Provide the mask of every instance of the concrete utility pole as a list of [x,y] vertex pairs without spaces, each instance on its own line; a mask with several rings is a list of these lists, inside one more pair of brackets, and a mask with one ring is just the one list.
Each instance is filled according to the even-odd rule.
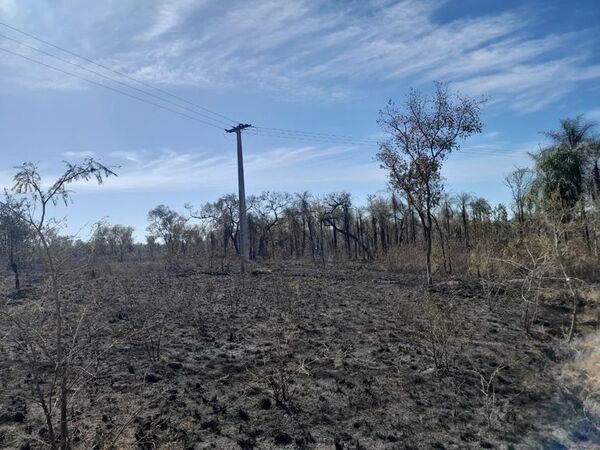
[[241,261],[241,269],[243,273],[245,270],[245,262],[249,260],[248,231],[248,226],[245,191],[244,172],[243,163],[242,142],[241,131],[252,126],[248,124],[239,124],[231,129],[224,130],[228,133],[236,132],[237,142],[238,181],[239,193],[239,221],[240,225],[239,254]]

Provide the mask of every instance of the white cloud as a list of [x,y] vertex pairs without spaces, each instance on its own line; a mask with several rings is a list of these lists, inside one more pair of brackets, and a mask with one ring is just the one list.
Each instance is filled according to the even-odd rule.
[[157,12],[150,27],[135,38],[144,41],[148,41],[157,38],[174,29],[184,21],[186,17],[193,9],[198,7],[200,2],[196,0],[162,0],[157,7]]
[[67,157],[80,158],[92,157],[96,156],[94,151],[67,151],[62,153],[63,156]]
[[497,102],[508,103],[512,108],[523,111],[533,111],[541,109],[561,99],[576,87],[578,81],[589,81],[597,79],[600,75],[592,70],[577,72],[572,69],[581,67],[581,62],[579,58],[570,57],[558,60],[554,60],[534,65],[526,64],[515,66],[500,73],[494,73],[475,77],[454,83],[454,87],[458,90],[475,94],[488,94]]
[[[68,45],[143,80],[168,87],[225,88],[241,86],[287,99],[315,99],[335,101],[368,91],[373,85],[404,82],[418,84],[436,79],[453,82],[455,86],[466,91],[489,94],[497,102],[522,111],[538,110],[565,97],[581,84],[600,79],[600,66],[590,64],[598,39],[590,29],[532,36],[535,16],[509,10],[497,15],[471,16],[443,22],[437,14],[445,1],[423,0],[344,2],[334,5],[324,0],[221,2],[214,0],[156,0],[145,2],[138,0],[111,1],[82,5],[70,2],[57,6],[44,24],[45,37]],[[48,77],[52,80],[44,85],[37,75],[29,79],[30,69],[20,64],[11,78],[9,70],[6,77],[15,81],[29,80],[36,87],[61,87],[65,76]],[[5,9],[15,2],[0,0]],[[79,82],[69,81],[74,86],[80,86]]]
[[[247,191],[253,193],[269,190],[294,191],[307,189],[316,192],[335,190],[359,189],[373,190],[386,184],[386,173],[369,153],[365,153],[363,148],[343,145],[329,146],[318,146],[308,145],[299,147],[276,147],[257,153],[247,151],[245,157],[245,170]],[[118,151],[108,153],[121,167],[117,170],[118,177],[112,178],[100,187],[90,183],[81,183],[75,190],[126,191],[175,191],[188,192],[196,190],[206,190],[219,193],[237,192],[237,160],[234,152],[217,153],[204,151],[176,151],[171,148],[158,151]],[[443,174],[450,190],[456,190],[456,186],[477,186],[492,179],[498,180],[518,166],[529,166],[531,161],[528,152],[537,150],[537,142],[527,142],[514,145],[499,139],[497,133],[491,132],[478,141],[451,155],[444,165]],[[248,147],[253,148],[251,140]]]
[[[92,184],[81,183],[76,190],[154,191],[158,190],[187,191],[195,189],[210,189],[224,192],[237,190],[237,159],[234,153],[217,154],[200,151],[196,152],[183,152],[170,149],[159,151],[121,151],[108,153],[120,167],[117,171],[118,176],[109,180],[99,188]],[[309,189],[334,183],[344,187],[354,183],[384,181],[384,174],[376,169],[377,165],[373,163],[365,155],[365,161],[355,160],[360,151],[354,147],[340,146],[327,147],[306,146],[302,147],[278,147],[256,154],[249,152],[245,155],[245,168],[246,180],[249,192],[254,192],[269,189],[291,190],[298,189]]]
[[112,151],[114,152],[109,152],[109,156],[117,160],[122,160],[131,163],[142,163],[140,152],[128,151]]

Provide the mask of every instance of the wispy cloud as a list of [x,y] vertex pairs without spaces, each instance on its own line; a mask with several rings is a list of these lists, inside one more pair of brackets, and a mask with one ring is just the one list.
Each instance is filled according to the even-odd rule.
[[[579,82],[593,80],[600,77],[600,73],[597,67],[593,66],[583,70],[581,64],[580,58],[566,58],[559,60],[554,60],[534,65],[518,65],[500,73],[494,73],[475,77],[455,83],[455,88],[466,92],[491,95],[497,101],[510,102],[511,108],[527,112],[539,110],[561,99],[576,88]],[[574,66],[580,70],[573,70]]]
[[136,38],[142,41],[148,41],[159,37],[172,30],[182,23],[190,12],[202,3],[196,0],[162,0],[157,6],[157,11],[152,23],[148,29],[136,36]]
[[[245,157],[245,171],[248,192],[259,192],[263,190],[310,190],[316,192],[331,190],[357,189],[360,185],[371,189],[385,184],[386,174],[376,161],[361,148],[349,146],[309,146],[298,147],[276,147],[257,153],[249,152]],[[237,191],[237,161],[234,153],[217,154],[207,151],[176,151],[171,148],[158,151],[141,150],[108,152],[113,163],[119,164],[118,177],[112,179],[99,188],[92,184],[81,184],[76,190],[127,191],[185,191],[206,190],[219,193]],[[492,132],[450,156],[444,167],[443,174],[451,191],[457,186],[476,186],[493,178],[500,179],[518,166],[528,166],[532,160],[527,153],[536,151],[538,142],[525,142],[514,145],[501,139],[497,133]]]
[[[234,154],[215,154],[202,151],[194,152],[182,152],[169,149],[158,151],[127,151],[109,152],[110,157],[120,166],[117,178],[112,179],[101,187],[102,190],[139,191],[209,189],[223,192],[237,189],[237,161]],[[364,170],[366,166],[355,162],[352,157],[356,155],[356,149],[349,147],[324,147],[307,146],[303,147],[279,147],[257,154],[248,154],[245,158],[245,170],[250,190],[258,191],[280,187],[287,190],[294,186],[304,189],[334,182],[348,183],[373,181],[373,173]],[[78,189],[98,189],[90,184],[81,184]],[[376,179],[383,180],[383,175],[379,172]]]
[[[396,83],[402,80],[417,84],[436,79],[452,82],[466,92],[490,94],[496,102],[521,111],[537,110],[562,99],[582,84],[600,80],[600,67],[591,62],[599,40],[594,30],[531,34],[537,16],[525,14],[523,9],[442,21],[438,13],[446,2],[439,0],[378,0],[336,3],[320,0],[221,2],[214,0],[152,0],[149,7],[136,0],[110,1],[93,5],[61,4],[43,25],[51,38],[79,44],[94,57],[147,81],[166,86],[182,86],[210,88],[244,86],[282,98],[339,100],[363,93],[371,88],[372,83]],[[0,0],[0,9],[19,15],[15,1]],[[55,37],[58,20],[73,25]],[[31,83],[37,87],[44,86],[35,77]],[[45,87],[59,84],[60,76]]]
[[61,154],[66,157],[77,158],[82,158],[93,157],[97,154],[93,151],[66,151]]
[[135,151],[113,151],[108,153],[109,156],[119,161],[124,161],[130,163],[134,163],[139,164],[143,163],[142,158],[143,153]]

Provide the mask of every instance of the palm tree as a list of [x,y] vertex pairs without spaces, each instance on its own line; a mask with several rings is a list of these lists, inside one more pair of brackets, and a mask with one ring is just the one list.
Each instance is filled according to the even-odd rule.
[[560,205],[565,211],[573,208],[578,202],[583,191],[584,183],[584,173],[585,161],[583,157],[583,153],[576,149],[571,149],[562,145],[557,145],[543,150],[538,154],[534,156],[537,175],[533,188],[543,200],[550,201],[553,205],[555,201],[559,201]]
[[563,146],[570,150],[582,150],[582,147],[588,147],[594,140],[592,133],[592,131],[597,124],[595,122],[586,120],[583,115],[579,115],[574,118],[566,118],[560,120],[560,126],[558,130],[551,131],[542,133],[546,136],[549,137],[555,146]]
[[534,156],[538,175],[535,185],[541,191],[541,195],[546,199],[553,195],[558,195],[562,208],[572,208],[580,199],[585,186],[586,177],[593,179],[595,171],[591,166],[597,166],[597,160],[592,164],[593,149],[597,148],[598,142],[592,134],[592,130],[596,126],[595,122],[586,120],[582,114],[574,118],[565,118],[560,121],[560,127],[556,130],[542,133],[552,141],[552,145]]
[[465,244],[465,246],[468,250],[470,247],[469,234],[469,220],[468,207],[473,198],[473,194],[463,192],[455,196],[455,201],[460,212],[461,219],[462,223],[462,235],[461,237]]

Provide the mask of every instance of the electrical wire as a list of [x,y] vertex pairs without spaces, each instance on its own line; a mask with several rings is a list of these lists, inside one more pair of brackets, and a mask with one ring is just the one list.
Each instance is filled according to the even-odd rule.
[[229,123],[239,123],[239,122],[224,115],[165,90],[154,86],[146,82],[137,79],[126,73],[116,70],[77,53],[38,37],[13,26],[12,26],[0,21],[0,26],[4,27],[28,37],[49,46],[101,68],[108,71],[137,83],[149,89],[156,91],[194,107],[224,119]]
[[[300,140],[312,142],[347,145],[351,145],[360,147],[377,145],[381,142],[373,140],[366,142],[358,140],[352,140],[343,138],[337,139],[331,138],[304,136],[295,136],[279,133],[269,132],[271,133],[261,132],[257,127],[257,131],[253,131],[254,129],[247,130],[246,134],[257,136],[291,140]],[[462,154],[472,156],[484,156],[504,158],[514,158],[517,156],[525,155],[525,153],[514,154],[509,154],[485,151],[479,151],[464,149],[462,149],[457,152],[452,154],[460,155]]]
[[137,88],[129,84],[105,75],[101,73],[75,63],[38,48],[4,35],[0,32],[0,38],[3,38],[40,53],[53,58],[57,60],[105,79],[154,98],[160,101],[162,101],[184,110],[202,117],[206,119],[225,126],[230,126],[231,123],[200,113],[193,109],[178,104],[172,101],[153,94],[142,89]]
[[252,127],[259,132],[263,130],[268,133],[274,133],[286,135],[296,136],[296,135],[312,137],[316,137],[337,138],[343,140],[361,141],[368,142],[378,143],[379,141],[373,138],[365,138],[357,136],[343,135],[330,133],[314,132],[296,130],[292,130],[276,128],[271,128],[256,126]]
[[[0,47],[0,50],[49,68],[148,104],[213,127],[221,129],[223,125],[229,126],[239,122],[222,114],[179,96],[140,80],[126,73],[119,71],[72,51],[31,34],[1,21],[0,26],[4,27],[39,42],[114,74],[127,79],[147,88],[193,107],[193,109],[124,82],[73,62],[51,53],[0,33],[0,37],[85,71],[122,86],[166,103],[195,115],[200,116],[205,120],[148,100],[99,82],[34,59],[22,54]],[[257,126],[256,126],[244,132],[250,135],[282,139],[306,141],[331,144],[340,144],[360,146],[378,145],[382,142],[376,139],[349,135]],[[514,158],[518,154],[507,154],[478,151],[461,150],[460,154],[495,157]],[[197,111],[196,109],[220,118],[219,119]]]
[[198,118],[151,101],[120,90],[116,88],[82,76],[34,59],[27,56],[2,47],[0,47],[0,50],[27,60],[62,73],[82,80],[137,100],[151,105],[171,112],[190,119],[218,129],[222,129],[221,127],[212,123],[199,119]]
[[261,136],[278,138],[283,139],[316,142],[337,144],[360,145],[376,145],[376,142],[367,142],[357,141],[346,139],[341,139],[320,137],[300,136],[294,136],[282,134],[261,132],[250,129],[244,133],[257,136]]

